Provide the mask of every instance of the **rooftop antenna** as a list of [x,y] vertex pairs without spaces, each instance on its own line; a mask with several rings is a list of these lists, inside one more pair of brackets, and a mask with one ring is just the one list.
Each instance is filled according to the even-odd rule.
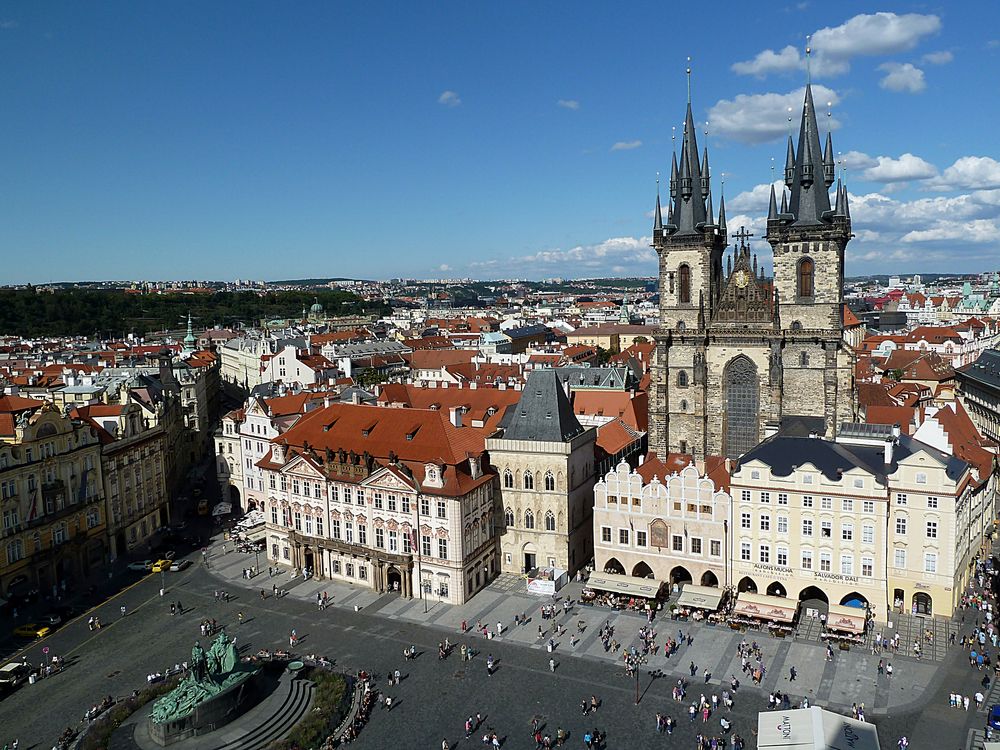
[[691,100],[691,58],[689,55],[687,58],[687,66],[686,70],[687,80],[687,102],[690,106]]
[[811,36],[807,34],[806,39],[806,47],[805,49],[807,77],[807,85],[811,85],[811,51],[810,42]]

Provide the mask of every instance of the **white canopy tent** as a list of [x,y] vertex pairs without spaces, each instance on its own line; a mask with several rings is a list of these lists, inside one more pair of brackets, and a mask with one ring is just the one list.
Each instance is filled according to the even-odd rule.
[[854,634],[863,634],[865,627],[866,615],[866,611],[863,609],[838,605],[830,604],[828,608],[828,615],[826,625],[830,628]]
[[746,592],[741,592],[738,596],[734,609],[735,614],[762,620],[783,623],[793,622],[798,605],[797,601],[781,597],[777,597]]
[[879,741],[875,726],[814,706],[805,709],[759,712],[758,717],[758,750],[879,750]]

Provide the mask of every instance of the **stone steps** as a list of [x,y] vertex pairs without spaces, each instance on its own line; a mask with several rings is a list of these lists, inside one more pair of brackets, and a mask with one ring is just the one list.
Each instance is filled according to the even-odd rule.
[[306,713],[312,704],[314,684],[306,680],[294,679],[290,683],[289,690],[281,704],[269,718],[245,734],[239,739],[220,746],[211,750],[262,750],[274,741],[283,738]]

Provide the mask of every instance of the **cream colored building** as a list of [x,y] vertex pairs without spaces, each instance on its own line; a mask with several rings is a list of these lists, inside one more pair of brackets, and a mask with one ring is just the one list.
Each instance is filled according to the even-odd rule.
[[725,588],[730,585],[727,555],[727,543],[730,497],[725,488],[727,473],[724,461],[714,461],[716,471],[706,473],[704,465],[696,466],[690,456],[672,454],[666,464],[651,455],[635,471],[624,461],[606,474],[594,487],[594,540],[595,570],[644,578],[651,577],[671,585],[692,582],[698,585]]
[[732,475],[733,533],[730,553],[736,589],[801,600],[818,599],[834,604],[862,603],[869,606],[877,621],[885,623],[889,609],[950,616],[959,603],[971,560],[980,545],[984,525],[970,502],[973,474],[968,463],[883,425],[843,425],[836,442],[813,437],[772,437],[742,456]]
[[15,396],[0,397],[0,511],[2,515],[2,539],[0,543],[0,596],[7,598],[35,589],[47,596],[69,590],[97,571],[106,561],[104,503],[102,493],[101,445],[96,433],[87,422],[64,416],[51,404]]
[[555,370],[531,371],[517,404],[510,408],[501,424],[503,433],[485,441],[491,462],[499,473],[505,526],[501,539],[501,570],[522,575],[537,567],[553,567],[574,573],[592,558],[591,512],[595,475],[595,444],[597,429],[583,427],[573,414],[572,407]]

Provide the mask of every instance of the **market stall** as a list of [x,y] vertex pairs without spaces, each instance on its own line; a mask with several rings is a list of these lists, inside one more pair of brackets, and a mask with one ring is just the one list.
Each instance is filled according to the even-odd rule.
[[547,568],[539,568],[530,570],[527,575],[527,591],[530,594],[545,595],[554,595],[568,580],[568,576],[567,571],[556,568]]
[[741,592],[736,600],[729,623],[737,627],[760,627],[765,625],[774,635],[785,635],[792,633],[797,607],[797,602],[786,598],[757,594],[749,592]]

